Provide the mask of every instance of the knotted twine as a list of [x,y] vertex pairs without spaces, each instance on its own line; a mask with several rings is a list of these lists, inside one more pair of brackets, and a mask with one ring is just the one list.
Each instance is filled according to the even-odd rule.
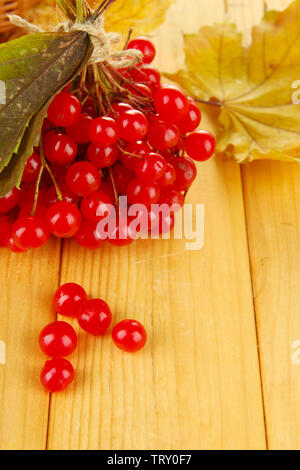
[[[140,51],[133,49],[124,50],[117,52],[112,52],[112,46],[115,44],[120,43],[121,39],[120,34],[112,32],[106,32],[104,28],[104,22],[103,17],[99,16],[93,23],[88,21],[84,23],[73,23],[69,21],[66,21],[55,26],[50,32],[73,32],[80,31],[88,33],[94,48],[88,63],[90,65],[107,61],[117,69],[124,68],[133,67],[142,61],[143,55]],[[25,29],[31,33],[45,33],[46,31],[39,27],[30,23],[18,15],[10,14],[8,16],[10,22],[16,26]]]

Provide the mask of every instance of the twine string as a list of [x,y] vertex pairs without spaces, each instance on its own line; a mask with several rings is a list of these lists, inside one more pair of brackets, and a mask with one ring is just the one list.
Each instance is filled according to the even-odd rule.
[[[131,67],[133,67],[142,61],[143,55],[139,50],[132,49],[115,52],[111,51],[114,44],[120,43],[121,37],[118,33],[106,32],[104,28],[104,21],[102,17],[98,17],[94,24],[88,21],[84,23],[74,23],[67,21],[63,22],[52,28],[51,32],[74,32],[79,31],[86,32],[89,36],[93,45],[93,52],[88,63],[90,65],[107,61],[117,69]],[[10,14],[8,16],[10,22],[16,26],[25,29],[30,33],[44,33],[45,31],[39,27],[30,23],[18,15]]]

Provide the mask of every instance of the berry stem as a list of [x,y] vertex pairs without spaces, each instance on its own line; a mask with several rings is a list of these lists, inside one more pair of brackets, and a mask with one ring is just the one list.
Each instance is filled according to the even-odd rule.
[[89,20],[92,22],[94,22],[100,15],[104,13],[104,11],[116,0],[104,0],[100,5],[90,17]]
[[39,193],[39,189],[42,176],[45,167],[42,161],[40,168],[40,169],[37,180],[36,181],[34,197],[34,201],[31,213],[31,216],[34,216],[37,208],[37,205]]
[[131,39],[133,32],[133,28],[130,28],[129,32],[128,33],[127,39],[124,46],[123,50],[126,50],[129,43]]
[[59,201],[62,201],[63,199],[62,194],[59,188],[55,178],[45,158],[43,144],[42,140],[41,138],[40,145],[40,155],[42,164],[41,166],[46,169],[49,174],[51,178],[56,191],[57,196]]
[[115,199],[116,204],[117,206],[119,202],[119,198],[114,179],[111,167],[109,167],[109,175],[112,183]]
[[222,107],[224,103],[215,101],[204,100],[197,98],[193,97],[194,101],[198,102],[199,103],[208,105],[216,107]]

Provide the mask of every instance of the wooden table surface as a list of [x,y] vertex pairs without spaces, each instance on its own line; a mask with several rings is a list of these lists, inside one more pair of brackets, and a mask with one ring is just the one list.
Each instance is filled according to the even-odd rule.
[[[1,293],[0,339],[7,344],[7,365],[0,365],[0,449],[266,449],[300,449],[300,367],[299,363],[300,331],[300,168],[293,164],[261,162],[241,167],[234,163],[214,160],[199,166],[199,177],[190,194],[188,202],[206,204],[205,248],[201,251],[185,251],[185,241],[141,241],[127,248],[117,249],[107,246],[97,253],[90,253],[69,242],[52,241],[40,250],[17,256],[2,249],[0,269]],[[122,353],[114,347],[109,335],[102,340],[79,333],[79,349],[71,359],[77,371],[76,383],[63,393],[50,396],[40,386],[39,375],[44,359],[37,345],[38,333],[44,325],[54,319],[51,304],[52,295],[59,284],[69,281],[83,283],[91,296],[99,296],[109,301],[116,320],[131,316],[145,323],[150,340],[145,350],[135,355]],[[264,0],[179,0],[168,13],[166,23],[154,34],[158,52],[157,64],[165,71],[173,72],[184,63],[180,32],[196,32],[200,25],[223,19],[226,13],[249,38],[251,25],[261,19]],[[268,0],[269,7],[284,8],[290,1]]]

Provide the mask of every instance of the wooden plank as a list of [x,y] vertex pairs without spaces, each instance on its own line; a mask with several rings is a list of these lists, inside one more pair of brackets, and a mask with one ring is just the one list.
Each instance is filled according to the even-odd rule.
[[57,288],[59,269],[59,258],[60,254],[59,243],[52,240],[42,249],[18,255],[10,253],[5,249],[1,249],[0,279],[2,290],[0,301],[1,314],[0,321],[0,339],[6,346],[6,364],[0,364],[0,450],[21,449],[44,449],[46,444],[49,401],[49,394],[44,391],[39,381],[39,375],[45,359],[38,346],[38,335],[43,326],[55,318],[51,309],[53,291]]
[[[114,315],[114,322],[127,317],[133,317],[143,322],[149,334],[149,341],[145,350],[135,355],[122,353],[114,347],[109,335],[102,340],[92,338],[80,332],[78,355],[73,359],[77,372],[77,381],[67,392],[52,396],[48,440],[48,449],[265,449],[265,434],[250,275],[240,174],[239,167],[233,163],[211,162],[200,166],[199,178],[189,196],[189,202],[206,204],[206,239],[204,251],[185,252],[185,241],[141,241],[128,248],[118,249],[106,246],[98,253],[89,253],[70,243],[64,244],[61,281],[75,281],[83,284],[91,296],[99,296],[109,301]],[[200,14],[214,8],[213,2],[182,0],[178,22],[192,14]],[[163,41],[157,40],[165,52],[165,65],[171,68],[178,59],[178,48],[165,49]],[[173,42],[178,38],[168,21],[165,26],[168,30]]]
[[[268,162],[260,162],[243,167],[243,175],[247,221],[258,332],[268,440],[269,449],[300,449],[300,434],[299,417],[300,413],[299,396],[300,391],[299,350],[300,326],[299,310],[300,300],[299,246],[300,240],[299,226],[300,208],[300,171],[297,165]],[[267,0],[268,8],[283,9],[289,4],[289,0]],[[249,2],[245,2],[244,27],[250,26],[250,22],[254,20],[254,7],[251,15],[248,16]]]

